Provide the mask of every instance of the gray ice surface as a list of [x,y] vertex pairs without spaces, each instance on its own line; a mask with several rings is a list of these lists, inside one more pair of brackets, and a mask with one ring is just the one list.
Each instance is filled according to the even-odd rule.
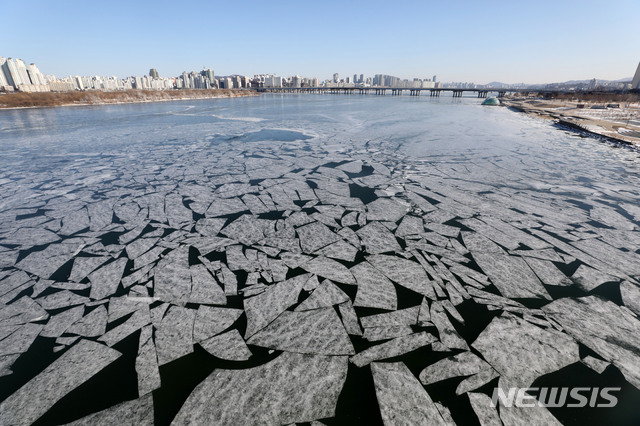
[[376,394],[384,425],[409,425],[413,424],[436,425],[446,425],[446,424],[430,396],[402,361],[394,363],[371,363],[371,369],[376,390]]
[[358,367],[362,367],[374,361],[390,358],[410,352],[428,345],[438,340],[434,336],[426,332],[420,332],[405,336],[399,337],[388,341],[384,343],[373,346],[351,357],[350,361]]
[[[194,389],[174,419],[171,425],[205,424],[228,425],[253,425],[301,423],[334,416],[337,400],[347,376],[347,356],[324,356],[284,352],[272,361],[258,367],[236,370],[216,370]],[[244,391],[238,393],[237,388]]]
[[247,344],[292,352],[326,355],[351,355],[356,354],[343,325],[334,309],[330,307],[300,312],[285,311],[270,324],[247,340]]
[[486,361],[503,376],[523,387],[528,387],[536,379],[541,376],[558,370],[580,360],[578,345],[571,337],[552,329],[544,329],[531,324],[513,316],[504,315],[494,319],[483,331],[471,346],[481,353]]
[[137,399],[120,403],[114,406],[82,418],[68,424],[70,426],[111,425],[126,422],[127,424],[143,426],[150,426],[154,425],[154,413],[153,398],[150,393]]
[[263,292],[244,301],[244,307],[247,318],[247,326],[244,338],[250,337],[270,323],[289,307],[297,302],[299,293],[309,277],[308,275],[301,275],[273,285]]
[[200,342],[200,345],[209,353],[221,359],[233,361],[244,361],[250,358],[252,354],[246,345],[240,334],[235,328],[225,333],[211,337]]
[[59,358],[0,404],[0,417],[5,424],[22,425],[30,425],[44,414],[57,402],[122,355],[118,352],[98,343],[86,340],[81,340]]

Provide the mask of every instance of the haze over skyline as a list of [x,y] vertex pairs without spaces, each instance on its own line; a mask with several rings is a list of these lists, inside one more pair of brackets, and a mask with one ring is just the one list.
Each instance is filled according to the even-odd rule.
[[115,0],[106,5],[72,0],[63,4],[35,0],[27,3],[10,2],[4,6],[3,36],[0,40],[0,55],[16,57],[35,63],[45,74],[66,75],[115,75],[119,77],[146,74],[150,68],[157,68],[161,76],[176,76],[184,71],[199,70],[204,66],[213,68],[217,75],[275,73],[283,76],[296,75],[327,79],[337,72],[340,76],[388,74],[404,78],[429,78],[435,74],[440,81],[471,81],[482,84],[494,81],[509,83],[544,83],[593,78],[615,80],[632,76],[640,58],[640,33],[637,29],[640,4],[637,0],[585,1],[538,1],[534,3],[491,1],[418,2],[401,0],[396,2],[368,1],[339,2],[332,0],[312,4],[287,1],[228,3],[193,0],[187,3],[142,0],[134,3]]

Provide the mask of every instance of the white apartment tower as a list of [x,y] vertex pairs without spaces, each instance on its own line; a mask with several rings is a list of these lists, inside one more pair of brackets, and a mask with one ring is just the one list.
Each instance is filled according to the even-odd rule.
[[11,86],[10,85],[5,75],[4,68],[6,63],[6,59],[2,57],[0,57],[0,88],[7,86]]
[[632,81],[632,89],[640,89],[640,63],[639,63],[636,71]]

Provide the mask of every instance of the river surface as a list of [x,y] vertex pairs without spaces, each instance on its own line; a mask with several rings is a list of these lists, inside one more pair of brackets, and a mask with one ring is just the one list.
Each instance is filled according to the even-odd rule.
[[[487,423],[637,424],[640,395],[640,152],[563,130],[551,123],[502,108],[480,106],[481,99],[306,94],[152,103],[0,111],[0,416],[8,424],[108,424],[127,417],[137,424],[396,424],[472,424]],[[496,388],[557,387],[616,387],[617,405],[600,408],[597,390],[586,408],[490,406]]]

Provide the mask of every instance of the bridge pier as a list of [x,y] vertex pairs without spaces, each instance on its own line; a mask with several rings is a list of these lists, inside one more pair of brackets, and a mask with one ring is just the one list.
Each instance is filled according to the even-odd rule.
[[430,96],[433,97],[440,97],[440,90],[430,90]]
[[453,90],[453,97],[456,98],[461,98],[463,93],[463,91],[459,90]]
[[488,92],[486,91],[478,91],[478,98],[487,98],[488,94]]
[[505,96],[506,95],[506,91],[499,91],[498,93],[498,97],[501,98]]

